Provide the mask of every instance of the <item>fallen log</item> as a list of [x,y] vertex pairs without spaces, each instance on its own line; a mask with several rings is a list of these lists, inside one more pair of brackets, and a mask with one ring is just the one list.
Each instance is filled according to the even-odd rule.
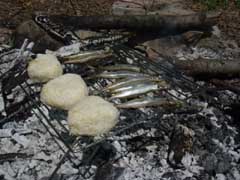
[[239,78],[240,76],[240,61],[234,60],[213,60],[199,59],[197,60],[185,60],[187,61],[174,60],[174,64],[180,69],[187,73],[188,75],[193,76],[197,78],[203,79],[214,78],[228,79],[231,78]]
[[239,79],[233,80],[223,80],[215,79],[211,79],[210,82],[211,83],[216,86],[219,87],[223,88],[225,90],[229,90],[235,93],[240,95],[240,81]]
[[155,31],[176,32],[182,32],[188,30],[205,30],[216,24],[218,16],[221,14],[217,13],[196,13],[189,15],[183,15],[179,16],[173,15],[131,15],[115,16],[111,15],[99,16],[71,16],[53,15],[48,18],[53,22],[62,24],[66,27],[70,27],[74,29],[86,29],[90,28],[97,29],[124,29],[142,31]]

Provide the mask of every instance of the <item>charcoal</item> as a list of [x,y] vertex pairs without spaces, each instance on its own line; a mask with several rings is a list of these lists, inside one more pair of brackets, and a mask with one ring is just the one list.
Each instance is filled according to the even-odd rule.
[[16,77],[15,76],[14,74],[10,74],[2,80],[2,91],[4,103],[4,108],[8,116],[10,116],[15,113],[18,112],[16,117],[16,121],[18,119],[24,120],[22,119],[29,117],[30,113],[30,108],[28,108],[28,105],[29,99],[23,90],[19,86],[19,84],[22,84],[25,80],[26,82],[26,73],[23,73]]
[[164,179],[174,180],[178,180],[177,175],[177,173],[171,172],[166,172],[168,173],[164,173],[162,177]]
[[188,177],[183,180],[197,180],[197,178],[192,177]]
[[94,180],[117,180],[121,179],[121,175],[124,173],[124,169],[123,167],[119,167],[115,166],[110,163],[108,163],[98,168],[95,176]]
[[214,174],[217,167],[218,160],[216,156],[214,155],[216,154],[207,154],[203,157],[202,162],[203,166],[208,173],[213,174]]
[[171,158],[173,152],[173,159],[168,159],[170,160],[168,161],[174,161],[170,163],[173,164],[177,164],[181,163],[181,161],[186,152],[190,152],[192,151],[193,141],[194,132],[190,129],[185,126],[178,124],[175,128],[173,133],[169,147],[169,155],[168,153],[169,158]]
[[86,151],[84,151],[82,160],[83,164],[89,165],[90,164],[99,165],[110,160],[112,158],[113,158],[116,152],[116,149],[110,144],[106,142],[104,142],[99,144],[98,144],[92,147]]
[[218,164],[216,172],[219,173],[227,173],[225,172],[229,171],[230,167],[231,167],[230,163],[231,162],[226,159],[223,160],[219,162],[218,163]]
[[8,153],[6,154],[0,154],[0,162],[9,161],[13,161],[17,158],[23,158],[21,159],[28,158],[29,158],[33,156],[34,155],[30,154],[29,155],[25,153]]
[[[52,179],[57,180],[62,180],[63,178],[63,176],[61,175],[57,175],[59,174],[55,175]],[[38,180],[49,180],[49,177],[44,177],[40,179]]]

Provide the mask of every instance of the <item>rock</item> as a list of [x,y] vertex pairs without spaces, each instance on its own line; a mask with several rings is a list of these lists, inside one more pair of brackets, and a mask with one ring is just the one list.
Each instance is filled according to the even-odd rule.
[[46,49],[55,50],[56,50],[62,46],[64,45],[62,43],[57,41],[50,36],[42,29],[32,20],[30,20],[24,22],[17,27],[15,34],[14,45],[17,47],[21,47],[22,44],[24,39],[27,38],[35,43],[35,45],[32,52],[39,53],[45,52]]
[[194,131],[184,125],[178,124],[178,126],[177,124],[173,133],[169,147],[169,160],[173,165],[176,164],[180,164],[184,155],[188,152],[189,153],[191,153],[193,145],[193,143]]

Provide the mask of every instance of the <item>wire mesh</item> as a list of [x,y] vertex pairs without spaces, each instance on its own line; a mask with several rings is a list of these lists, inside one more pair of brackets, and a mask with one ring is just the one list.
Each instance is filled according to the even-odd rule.
[[[122,116],[124,116],[112,131],[107,134],[97,138],[85,137],[81,137],[81,138],[70,135],[66,121],[67,117],[67,113],[64,111],[60,111],[49,107],[41,103],[39,96],[39,88],[42,84],[30,84],[27,79],[25,70],[24,72],[18,65],[11,69],[5,78],[2,74],[1,79],[6,79],[9,86],[4,88],[4,91],[7,91],[18,85],[26,96],[27,99],[23,105],[24,106],[13,113],[25,111],[27,109],[32,111],[47,130],[61,150],[63,154],[56,167],[49,177],[49,179],[54,179],[61,165],[67,160],[71,162],[73,166],[79,170],[79,177],[87,179],[94,175],[96,169],[91,165],[100,166],[109,161],[113,162],[125,156],[129,153],[137,150],[156,138],[151,135],[150,129],[157,126],[163,131],[165,131],[164,127],[159,126],[162,116],[168,112],[164,109],[160,108],[148,108],[148,110],[134,109],[120,110]],[[183,101],[186,105],[186,109],[176,111],[176,113],[195,113],[200,110],[195,108],[189,100],[201,96],[206,97],[215,103],[214,105],[221,108],[214,98],[210,97],[206,92],[206,87],[198,85],[193,81],[176,70],[172,64],[166,61],[156,62],[149,60],[140,53],[124,45],[117,44],[119,45],[110,45],[114,52],[114,57],[103,62],[99,62],[101,66],[107,64],[128,63],[129,59],[134,64],[142,68],[147,73],[151,72],[167,81],[171,86],[171,90],[173,90],[182,97],[180,98],[170,91],[161,92],[162,95]],[[72,72],[81,74],[84,77],[91,75],[92,71],[87,66],[69,65],[65,65],[65,72]],[[87,81],[88,86],[93,87],[94,91],[103,96],[106,96],[100,90],[106,86],[106,80],[102,79],[92,80]],[[117,139],[119,143],[128,143],[127,148],[120,151],[110,148],[105,147],[107,146],[111,146]],[[112,156],[108,155],[109,157],[105,159],[101,157],[101,161],[99,164],[99,153],[102,149],[103,153],[107,149],[112,152]],[[87,158],[83,156],[79,156],[79,152],[86,154]],[[12,117],[10,115],[6,118]]]

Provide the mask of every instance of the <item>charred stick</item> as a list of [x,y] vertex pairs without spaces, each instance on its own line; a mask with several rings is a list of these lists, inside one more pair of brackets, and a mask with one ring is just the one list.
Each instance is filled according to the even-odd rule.
[[29,158],[33,156],[33,154],[19,153],[8,153],[4,154],[0,154],[0,162],[11,161],[13,161],[17,159],[18,158],[25,159]]
[[240,77],[240,61],[230,60],[213,60],[199,59],[194,61],[190,60],[182,61],[177,60],[173,61],[178,68],[183,70],[188,74],[197,78],[203,79],[212,78],[219,78],[226,79],[236,77]]
[[99,29],[125,29],[142,31],[146,30],[153,31],[157,31],[161,30],[165,31],[180,32],[188,30],[204,29],[208,29],[212,26],[216,24],[217,19],[220,15],[216,13],[193,13],[195,14],[178,16],[170,15],[130,15],[116,16],[112,15],[98,16],[70,16],[54,15],[49,17],[51,21],[58,23],[63,24],[74,29],[88,28]]
[[237,84],[230,82],[227,80],[226,80],[213,79],[209,81],[216,86],[220,86],[221,87],[225,90],[227,89],[237,94],[240,94],[240,82],[237,83]]

